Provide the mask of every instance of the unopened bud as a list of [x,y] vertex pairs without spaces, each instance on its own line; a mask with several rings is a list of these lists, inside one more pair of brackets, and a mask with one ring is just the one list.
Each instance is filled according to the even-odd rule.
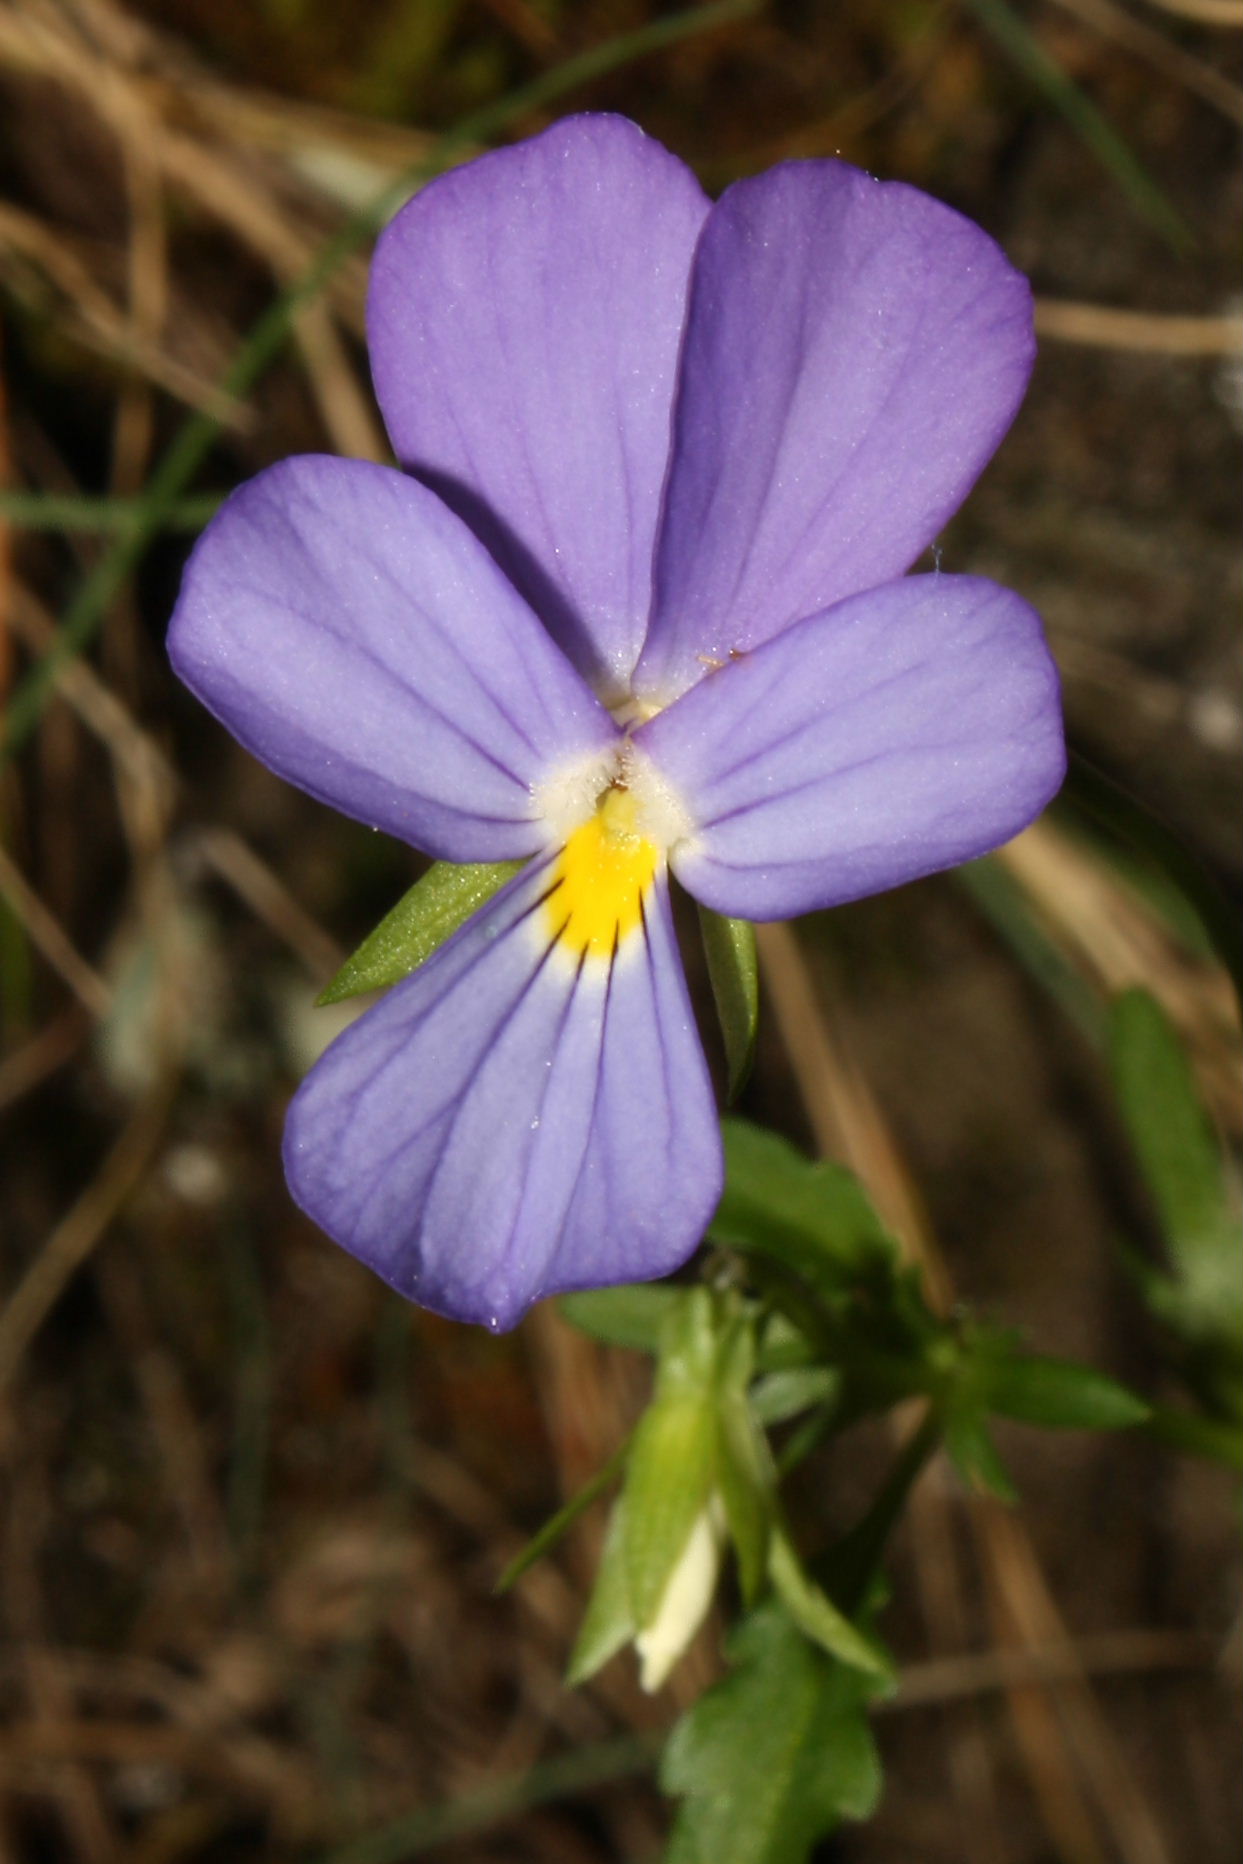
[[660,1688],[702,1624],[711,1604],[720,1568],[726,1533],[725,1512],[719,1495],[713,1494],[694,1522],[683,1549],[668,1578],[653,1619],[635,1634],[634,1643],[640,1662],[640,1684],[650,1694]]

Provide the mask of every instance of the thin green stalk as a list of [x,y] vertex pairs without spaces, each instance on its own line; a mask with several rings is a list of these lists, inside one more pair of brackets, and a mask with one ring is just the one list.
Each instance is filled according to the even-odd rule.
[[[327,242],[299,280],[277,297],[255,324],[219,386],[226,404],[245,399],[285,344],[295,312],[316,296],[349,254],[380,227],[417,186],[447,166],[469,146],[491,138],[516,119],[621,66],[684,39],[742,19],[755,11],[761,0],[718,0],[717,4],[686,9],[576,55],[494,103],[470,114],[439,139],[427,156],[386,187]],[[60,667],[90,644],[104,616],[214,444],[221,425],[212,415],[200,411],[186,421],[154,470],[132,522],[84,580],[64,614],[57,641],[27,675],[15,693],[5,719],[0,764],[17,753],[36,728]]]
[[1021,886],[991,854],[955,869],[952,876],[1027,971],[1098,1048],[1105,1044],[1106,1010],[1097,994],[1046,935]]
[[935,1406],[930,1406],[919,1426],[900,1451],[882,1487],[864,1517],[830,1551],[823,1562],[817,1562],[820,1576],[826,1578],[828,1591],[839,1607],[851,1617],[864,1605],[890,1535],[904,1509],[915,1482],[941,1441],[941,1420]]
[[509,1563],[496,1582],[494,1590],[497,1595],[505,1593],[550,1549],[554,1546],[573,1523],[622,1473],[632,1440],[628,1437],[623,1443],[570,1500],[554,1514]]
[[1219,1463],[1239,1473],[1243,1473],[1243,1429],[1228,1422],[1170,1406],[1155,1406],[1151,1415],[1138,1429],[1169,1448]]
[[1088,816],[1163,872],[1194,911],[1212,948],[1230,976],[1241,1005],[1243,1001],[1243,943],[1235,910],[1204,865],[1154,812],[1080,754],[1072,752],[1069,777],[1062,802]]
[[[51,495],[22,491],[1,490],[0,495],[0,522],[26,529],[49,530],[78,533],[114,533],[127,531],[138,523],[145,500],[141,498]],[[179,500],[166,509],[162,521],[162,529],[194,533],[201,530],[222,503],[222,494],[207,494]]]
[[1195,243],[1186,222],[1116,130],[1055,60],[1007,0],[966,0],[971,11],[1001,49],[1066,120],[1127,195],[1134,207],[1176,252],[1184,253]]
[[451,1841],[474,1834],[536,1807],[652,1768],[664,1742],[664,1732],[625,1736],[566,1753],[537,1764],[522,1773],[504,1776],[473,1794],[417,1812],[321,1855],[314,1864],[398,1864]]

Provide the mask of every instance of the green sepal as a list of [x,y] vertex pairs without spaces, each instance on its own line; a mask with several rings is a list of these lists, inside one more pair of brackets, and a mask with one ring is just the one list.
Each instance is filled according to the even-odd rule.
[[719,1367],[716,1412],[716,1485],[723,1503],[729,1532],[737,1558],[739,1581],[745,1605],[749,1607],[758,1602],[767,1578],[769,1539],[774,1519],[775,1471],[766,1439],[755,1419],[748,1396],[755,1360],[754,1326],[748,1321],[738,1319],[723,1338]]
[[627,1540],[624,1496],[615,1506],[604,1543],[595,1584],[566,1672],[567,1685],[577,1686],[591,1677],[634,1636],[636,1627],[631,1606],[627,1567]]
[[711,987],[724,1044],[727,1074],[727,1103],[734,1102],[750,1074],[754,1057],[758,1023],[758,963],[754,927],[750,921],[726,917],[699,904],[698,911]]
[[625,1492],[626,1515],[625,1560],[631,1612],[635,1624],[642,1629],[656,1617],[668,1580],[685,1549],[698,1516],[707,1505],[712,1488],[715,1458],[715,1417],[709,1398],[679,1393],[655,1401],[641,1419],[634,1436]]
[[677,1298],[671,1303],[662,1325],[656,1386],[656,1401],[675,1395],[692,1395],[701,1402],[709,1400],[718,1369],[720,1345],[719,1308],[708,1287],[700,1286],[675,1290]]
[[507,882],[519,872],[524,862],[511,861],[498,863],[460,864],[437,862],[410,889],[350,957],[316,999],[320,1007],[397,983],[420,965]]
[[776,1526],[769,1539],[769,1574],[773,1587],[788,1614],[803,1635],[841,1663],[888,1686],[893,1680],[892,1666],[884,1650],[853,1624],[806,1572],[783,1528]]
[[990,1410],[1008,1418],[1050,1429],[1113,1430],[1145,1423],[1151,1414],[1151,1407],[1129,1389],[1091,1367],[1057,1358],[1031,1355],[1004,1359],[986,1375],[985,1391]]
[[626,1511],[625,1558],[632,1620],[640,1630],[650,1624],[658,1611],[668,1580],[685,1549],[696,1520],[709,1503],[716,1475],[718,1434],[716,1392],[720,1349],[719,1308],[708,1288],[677,1289],[662,1323],[654,1397],[633,1434],[624,1494]]

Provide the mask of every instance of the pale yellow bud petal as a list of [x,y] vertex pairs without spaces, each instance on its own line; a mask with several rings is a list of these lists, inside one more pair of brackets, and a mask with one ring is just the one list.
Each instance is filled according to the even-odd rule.
[[641,1688],[650,1693],[659,1690],[695,1635],[710,1608],[717,1581],[726,1531],[724,1510],[719,1497],[714,1494],[696,1519],[683,1549],[671,1572],[653,1619],[635,1634],[634,1643],[639,1658]]

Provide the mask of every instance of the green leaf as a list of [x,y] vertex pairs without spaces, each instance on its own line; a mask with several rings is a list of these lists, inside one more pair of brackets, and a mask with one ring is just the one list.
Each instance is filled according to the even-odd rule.
[[587,1291],[561,1297],[557,1304],[560,1311],[574,1326],[599,1341],[654,1354],[658,1351],[663,1329],[672,1306],[682,1300],[682,1290],[651,1284],[629,1284],[606,1289]]
[[1009,1503],[1017,1502],[1017,1492],[994,1444],[982,1411],[965,1408],[949,1411],[943,1420],[943,1435],[945,1447],[961,1478],[969,1486]]
[[745,1620],[731,1642],[734,1672],[706,1693],[672,1732],[661,1769],[664,1790],[684,1797],[666,1864],[805,1864],[813,1845],[843,1818],[864,1819],[874,1810],[881,1788],[880,1764],[866,1716],[867,1681],[810,1646],[780,1605],[770,1601]]
[[764,1372],[774,1372],[806,1367],[816,1361],[816,1346],[790,1317],[775,1308],[764,1316],[757,1346],[757,1367]]
[[318,997],[317,1004],[323,1006],[396,983],[413,971],[521,869],[523,862],[508,862],[461,865],[439,861],[416,882],[352,955]]
[[615,1505],[603,1548],[595,1585],[568,1665],[566,1679],[569,1686],[577,1686],[594,1674],[633,1637],[636,1628],[631,1607],[627,1568],[625,1497]]
[[717,1244],[745,1251],[758,1251],[777,1259],[813,1286],[836,1292],[856,1280],[862,1269],[896,1263],[897,1250],[857,1180],[842,1167],[827,1161],[812,1163],[781,1137],[743,1120],[731,1117],[721,1122],[726,1161],[726,1188],[708,1234]]
[[496,1583],[495,1592],[503,1595],[540,1558],[555,1545],[574,1522],[615,1480],[623,1466],[629,1445],[624,1443],[569,1501],[549,1519],[506,1566]]
[[1003,1416],[1034,1425],[1056,1429],[1112,1430],[1144,1423],[1150,1415],[1150,1407],[1133,1392],[1091,1367],[1043,1355],[1006,1358],[987,1374],[985,1390],[989,1408]]
[[701,905],[698,910],[711,986],[724,1044],[727,1069],[727,1101],[733,1103],[749,1076],[754,1057],[758,1022],[758,965],[754,927],[749,921],[722,916]]
[[1172,1266],[1182,1286],[1186,1320],[1199,1323],[1204,1332],[1243,1332],[1243,1231],[1230,1208],[1218,1146],[1198,1098],[1190,1065],[1179,1041],[1158,1003],[1147,991],[1130,990],[1116,999],[1111,1012],[1111,1058],[1122,1113],[1159,1213]]
[[892,1679],[892,1669],[884,1650],[847,1618],[806,1572],[784,1530],[777,1526],[770,1537],[769,1572],[775,1589],[791,1619],[807,1638],[845,1665],[887,1685]]
[[829,1403],[841,1391],[841,1371],[833,1367],[810,1365],[773,1371],[758,1381],[752,1389],[750,1399],[753,1414],[760,1424],[770,1426],[785,1422],[805,1411]]

